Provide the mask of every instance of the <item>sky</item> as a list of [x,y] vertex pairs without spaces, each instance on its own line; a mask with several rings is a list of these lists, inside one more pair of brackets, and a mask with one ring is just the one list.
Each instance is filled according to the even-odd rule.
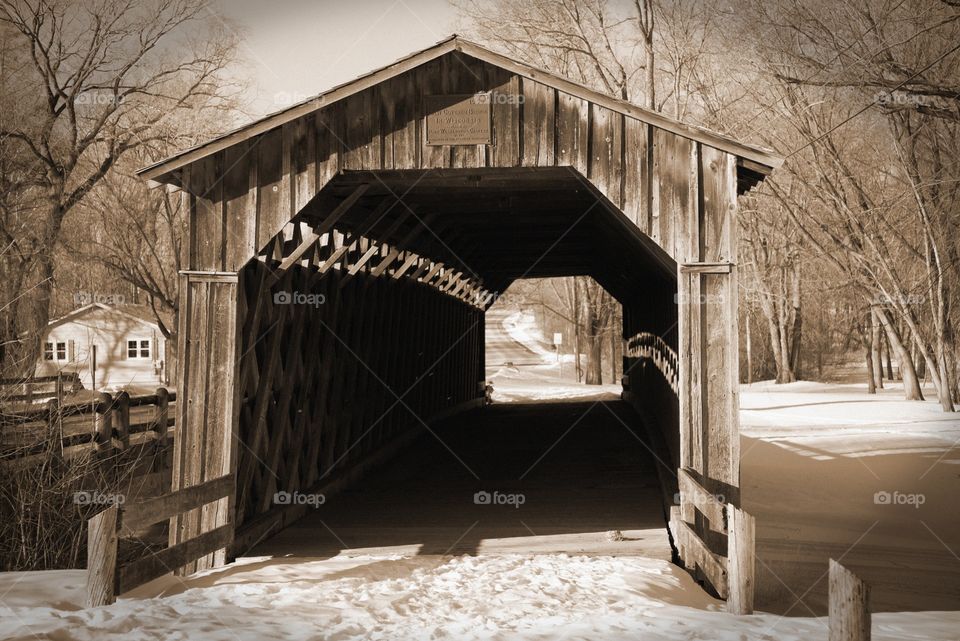
[[251,113],[259,115],[276,111],[438,42],[455,31],[456,13],[446,0],[273,0],[218,0],[220,11],[230,29],[236,28],[242,37],[240,54],[244,61],[238,71],[250,85]]

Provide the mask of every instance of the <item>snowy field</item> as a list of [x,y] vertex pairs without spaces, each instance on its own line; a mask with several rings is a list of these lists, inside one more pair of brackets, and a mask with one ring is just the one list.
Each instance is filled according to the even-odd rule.
[[[865,394],[865,385],[831,385],[801,382],[778,386],[762,383],[741,389],[741,476],[744,508],[757,516],[760,605],[794,615],[825,612],[827,591],[826,572],[828,557],[839,558],[871,585],[874,610],[960,610],[960,510],[956,509],[960,477],[960,416],[943,413],[935,401],[905,402],[897,385],[872,396]],[[926,390],[927,398],[935,398],[931,390]]]

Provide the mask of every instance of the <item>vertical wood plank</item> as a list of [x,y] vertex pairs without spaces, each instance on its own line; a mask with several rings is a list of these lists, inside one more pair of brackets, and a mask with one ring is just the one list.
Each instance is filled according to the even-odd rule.
[[[206,408],[209,400],[206,393],[209,358],[209,340],[208,327],[209,293],[208,283],[188,278],[187,286],[191,291],[189,297],[190,307],[181,311],[181,314],[188,314],[190,334],[185,337],[185,349],[189,351],[189,361],[186,375],[181,384],[182,398],[178,395],[178,406],[184,404],[182,428],[179,422],[175,442],[175,456],[179,445],[180,470],[178,475],[173,478],[173,491],[202,483],[203,446],[207,438]],[[170,531],[170,545],[174,545],[194,537],[200,533],[200,516],[198,508],[172,519]],[[183,573],[188,574],[196,571],[196,563],[192,562],[183,568]]]
[[[206,383],[207,411],[205,418],[205,438],[203,443],[202,466],[199,482],[204,482],[234,472],[234,460],[231,456],[234,438],[233,408],[236,361],[236,340],[237,284],[233,282],[218,282],[209,284],[208,340],[211,344],[209,348],[208,375]],[[201,532],[209,531],[233,521],[229,509],[230,497],[224,497],[201,508],[200,521]],[[221,565],[226,561],[224,549],[197,560],[197,569],[205,569]]]
[[698,260],[699,243],[686,235],[694,229],[697,212],[697,203],[691,192],[691,159],[694,153],[692,141],[657,128],[654,133],[655,138],[654,155],[654,174],[653,178],[655,195],[654,227],[659,226],[659,237],[654,236],[654,240],[672,257],[679,262],[689,262]]
[[545,167],[554,165],[556,117],[555,108],[555,90],[551,87],[525,78],[522,84],[523,114],[522,122],[523,136],[523,165],[533,167]]
[[293,123],[293,141],[292,156],[293,188],[294,196],[292,210],[292,214],[296,214],[313,198],[317,190],[317,169],[315,165],[317,160],[316,146],[317,142],[316,117],[305,116],[298,119]]
[[221,258],[224,245],[223,231],[224,225],[222,202],[222,183],[220,179],[222,169],[223,151],[197,161],[191,168],[190,176],[191,182],[189,190],[194,196],[192,216],[195,233],[192,238],[190,268],[197,270],[221,270],[223,266]]
[[289,205],[290,201],[288,183],[283,174],[283,132],[278,128],[262,134],[259,144],[258,163],[258,193],[257,200],[258,214],[257,247],[262,248],[268,243],[290,218]]
[[519,98],[521,94],[520,79],[515,75],[498,67],[488,67],[487,72],[488,85],[491,91],[492,109],[492,131],[493,141],[489,151],[490,155],[490,165],[494,167],[514,167],[520,165],[520,111]]
[[113,505],[88,520],[88,545],[86,600],[86,607],[98,607],[112,604],[115,600],[118,533],[118,521],[119,507]]
[[318,111],[315,116],[315,128],[317,136],[316,147],[317,159],[316,163],[317,171],[316,183],[318,190],[327,184],[340,169],[343,144],[342,140],[343,136],[340,116],[341,110],[341,105],[336,103]]
[[869,609],[870,590],[868,585],[834,559],[829,560],[829,641],[869,641],[871,637],[871,615]]
[[702,233],[703,261],[708,262],[736,262],[735,239],[736,238],[735,217],[737,205],[735,165],[736,157],[703,144],[701,148],[701,160],[703,207],[703,228]]
[[340,103],[344,120],[344,139],[345,146],[341,163],[343,169],[380,169],[381,161],[381,143],[377,87],[373,87],[351,96]]
[[726,505],[728,528],[728,590],[727,611],[732,614],[741,615],[751,614],[754,609],[755,583],[755,517],[730,504]]
[[257,187],[255,182],[257,155],[256,139],[226,148],[224,152],[224,164],[223,193],[226,237],[225,238],[225,269],[234,272],[257,253],[256,223],[256,209]]
[[589,165],[590,179],[605,196],[618,208],[621,204],[622,145],[623,141],[622,131],[623,115],[595,105],[590,123],[592,134],[589,138],[591,160]]
[[625,215],[632,220],[643,233],[650,235],[649,215],[650,201],[650,193],[649,186],[651,166],[649,160],[649,150],[648,139],[649,125],[636,119],[627,117],[625,123],[624,157],[625,161],[623,169],[625,182],[622,209]]
[[586,100],[558,91],[557,96],[556,130],[557,144],[557,165],[570,165],[586,177],[588,162],[588,114],[589,104]]

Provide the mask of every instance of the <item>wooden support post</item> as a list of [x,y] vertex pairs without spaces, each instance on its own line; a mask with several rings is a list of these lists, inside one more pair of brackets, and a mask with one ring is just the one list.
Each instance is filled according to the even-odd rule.
[[119,523],[118,519],[119,509],[117,505],[113,505],[88,520],[88,545],[86,607],[98,607],[114,603],[116,586],[116,567]]
[[110,394],[104,392],[99,394],[96,403],[95,425],[94,423],[95,434],[94,438],[98,451],[103,451],[107,450],[111,447],[112,431],[113,399]]
[[869,609],[869,586],[835,560],[829,560],[829,641],[868,641],[871,637],[871,617]]
[[[236,471],[234,439],[237,414],[233,411],[235,396],[234,381],[238,358],[237,345],[237,275],[230,273],[213,273],[183,272],[181,276],[181,304],[179,344],[179,373],[171,490],[175,491],[197,485]],[[233,500],[228,496],[212,504],[173,517],[170,522],[169,543],[171,547],[234,522],[229,507]],[[178,571],[183,574],[219,566],[225,562],[225,549],[191,562]]]
[[755,578],[755,518],[732,504],[726,504],[728,527],[728,592],[727,611],[733,614],[744,615],[752,613],[754,608]]
[[168,430],[169,414],[169,391],[165,388],[158,388],[156,391],[157,400],[155,420],[153,428],[157,441],[161,442],[164,440]]
[[122,391],[117,393],[114,403],[116,410],[116,419],[115,426],[119,443],[123,449],[127,449],[130,444],[130,398],[128,392]]

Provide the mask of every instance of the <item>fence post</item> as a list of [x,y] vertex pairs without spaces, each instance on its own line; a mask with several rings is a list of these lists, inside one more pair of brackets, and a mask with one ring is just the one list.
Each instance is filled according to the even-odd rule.
[[732,504],[727,504],[728,538],[728,590],[727,611],[733,614],[742,615],[751,614],[754,609],[755,577],[755,518]]
[[95,421],[95,440],[98,451],[103,451],[109,449],[111,445],[112,431],[113,400],[110,394],[104,392],[97,395]]
[[112,505],[88,520],[87,584],[86,607],[97,607],[111,604],[115,602],[117,546],[118,544],[119,506]]
[[155,418],[154,430],[157,440],[162,443],[164,440],[168,430],[169,408],[169,391],[162,387],[157,389],[155,393],[157,398],[157,408]]
[[130,444],[130,399],[129,394],[125,391],[121,391],[117,393],[114,401],[116,409],[116,427],[118,438],[123,449],[127,449]]
[[829,565],[829,641],[869,641],[871,637],[871,616],[869,610],[869,586],[838,562],[830,558]]

